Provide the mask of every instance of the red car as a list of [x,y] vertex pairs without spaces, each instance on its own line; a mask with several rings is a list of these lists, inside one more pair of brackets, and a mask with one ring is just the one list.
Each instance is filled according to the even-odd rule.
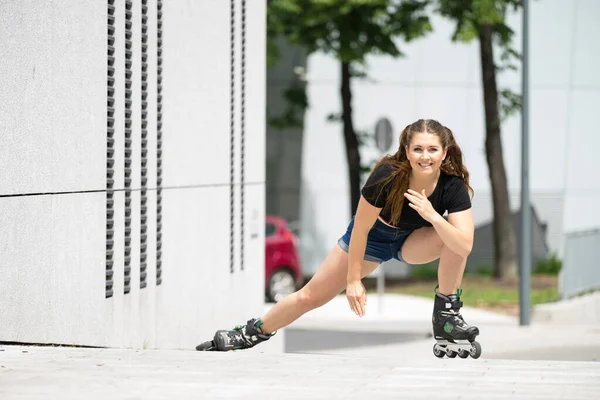
[[266,215],[266,222],[265,247],[265,288],[267,301],[277,302],[287,295],[292,293],[301,287],[303,280],[303,275],[299,260],[297,246],[297,238],[287,225],[286,221],[282,218],[270,215]]

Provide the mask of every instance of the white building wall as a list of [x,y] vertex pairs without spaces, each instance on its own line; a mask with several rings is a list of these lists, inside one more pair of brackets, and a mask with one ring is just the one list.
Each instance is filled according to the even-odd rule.
[[[600,172],[594,153],[600,142],[593,128],[598,125],[600,105],[600,50],[596,44],[600,29],[593,21],[600,16],[600,2],[593,0],[531,2],[530,39],[530,180],[532,200],[542,221],[548,222],[548,243],[552,250],[562,253],[564,232],[600,226],[600,212],[595,205],[600,204],[600,180],[591,178]],[[408,124],[420,118],[434,118],[451,128],[463,151],[475,193],[474,212],[477,224],[489,222],[492,217],[491,193],[485,153],[485,129],[478,41],[467,44],[450,42],[454,24],[440,17],[433,17],[434,32],[426,37],[409,44],[399,43],[405,58],[374,56],[368,59],[369,80],[353,81],[353,105],[355,128],[373,131],[378,118],[387,117],[398,135],[389,152],[396,152],[400,132]],[[305,116],[305,138],[303,156],[303,185],[302,204],[304,270],[308,274],[314,273],[330,248],[344,232],[350,218],[346,160],[341,125],[326,122],[326,115],[341,110],[339,64],[332,56],[319,53],[310,56],[308,62],[308,95],[310,107]],[[520,175],[520,116],[515,114],[502,125],[504,156],[512,208],[519,209]],[[499,89],[509,88],[520,94],[520,72],[502,72],[498,77]],[[514,48],[521,49],[521,15],[510,15],[509,22],[515,32]],[[379,157],[377,151],[364,152],[365,161]]]
[[[0,61],[0,241],[0,314],[0,341],[110,346],[191,349],[201,341],[211,339],[216,329],[226,329],[262,314],[264,302],[265,78],[265,2],[260,0],[210,1],[163,1],[162,106],[162,284],[156,284],[157,234],[157,0],[148,0],[148,142],[147,287],[140,289],[141,219],[141,103],[141,0],[132,1],[132,174],[131,293],[124,294],[125,208],[124,178],[125,164],[125,0],[115,0],[115,161],[114,272],[113,297],[105,298],[106,250],[107,98],[107,1],[69,1],[55,2],[10,2],[0,6],[0,38],[5,54]],[[234,150],[231,146],[231,5],[235,9]],[[234,170],[234,262],[230,266],[230,177],[232,153]],[[283,351],[282,335],[261,347],[261,351]]]

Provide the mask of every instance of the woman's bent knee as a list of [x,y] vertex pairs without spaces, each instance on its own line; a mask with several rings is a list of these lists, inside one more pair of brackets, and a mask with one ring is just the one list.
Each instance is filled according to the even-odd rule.
[[297,292],[296,291],[297,300],[299,304],[302,308],[307,310],[311,310],[320,306],[324,304],[324,300],[320,299],[318,295],[305,287]]

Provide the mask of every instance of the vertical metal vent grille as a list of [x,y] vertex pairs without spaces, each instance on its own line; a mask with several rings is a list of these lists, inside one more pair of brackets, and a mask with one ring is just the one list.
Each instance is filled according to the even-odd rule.
[[156,244],[156,284],[159,285],[162,283],[162,49],[163,51],[162,42],[162,0],[157,0],[157,222],[156,227],[157,231]]
[[231,11],[230,18],[230,51],[231,55],[230,62],[230,158],[230,242],[230,273],[234,274],[234,264],[235,260],[234,249],[234,235],[235,231],[234,222],[234,202],[235,198],[234,187],[234,177],[235,167],[234,163],[235,159],[235,145],[234,141],[235,135],[235,0],[230,0],[230,7]]
[[125,3],[125,160],[124,177],[125,199],[125,230],[124,243],[125,247],[124,268],[124,294],[130,293],[131,288],[131,225],[132,181],[131,177],[132,173],[132,78],[132,0],[126,0]]
[[148,11],[147,0],[142,0],[141,42],[141,193],[140,236],[140,288],[145,288],[147,285],[147,186],[148,138],[147,121],[148,111],[148,66],[147,62],[148,56]]
[[241,183],[240,187],[241,193],[241,218],[240,239],[241,243],[240,258],[240,266],[242,271],[244,270],[245,226],[245,82],[246,52],[246,0],[242,0],[241,17],[242,21],[241,32],[242,43],[241,44],[241,146],[240,150],[241,160]]
[[114,0],[108,0],[107,5],[107,113],[107,159],[106,192],[106,261],[105,284],[105,298],[113,297],[113,277],[114,255],[114,161],[114,139],[115,111],[114,107],[115,97],[115,49],[114,45],[115,41],[115,13]]

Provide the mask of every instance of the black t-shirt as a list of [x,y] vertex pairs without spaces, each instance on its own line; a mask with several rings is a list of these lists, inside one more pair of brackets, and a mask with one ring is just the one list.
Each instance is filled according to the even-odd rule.
[[[440,215],[444,215],[445,212],[452,213],[466,210],[471,208],[471,200],[462,178],[446,174],[441,172],[436,186],[433,192],[428,198],[433,207]],[[384,207],[388,197],[389,189],[392,184],[392,181],[381,190],[381,186],[378,182],[383,178],[392,172],[393,168],[390,164],[383,164],[376,168],[370,175],[361,192],[363,196],[370,204],[378,208],[383,208],[379,216],[387,222],[391,220],[391,209]],[[409,201],[403,196],[404,203],[401,214],[399,224],[395,224],[398,228],[405,229],[417,229],[426,226],[431,226],[431,224],[423,219],[418,212],[409,206]]]

